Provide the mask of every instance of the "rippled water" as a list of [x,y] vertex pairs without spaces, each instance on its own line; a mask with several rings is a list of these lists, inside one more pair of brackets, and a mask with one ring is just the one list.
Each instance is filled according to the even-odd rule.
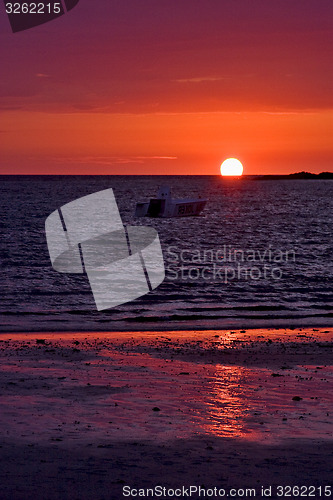
[[[2,331],[47,330],[51,331],[198,328],[224,328],[260,326],[333,325],[333,284],[333,214],[332,181],[310,180],[281,180],[263,181],[253,178],[228,180],[213,176],[39,176],[1,177],[1,229],[0,256],[1,282],[0,327]],[[54,210],[74,199],[109,187],[113,187],[124,224],[154,226],[158,231],[162,245],[166,269],[166,279],[156,290],[130,303],[102,312],[97,312],[86,276],[59,274],[51,268],[45,237],[44,220]],[[205,196],[209,200],[202,216],[176,219],[135,219],[134,212],[136,201],[155,195],[160,184],[169,184],[175,197]]]

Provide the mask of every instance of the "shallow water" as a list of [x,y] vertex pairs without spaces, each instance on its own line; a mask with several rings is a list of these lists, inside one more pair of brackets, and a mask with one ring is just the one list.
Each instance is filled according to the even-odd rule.
[[224,331],[191,332],[135,333],[28,334],[2,335],[0,345],[0,383],[2,396],[2,411],[0,417],[0,426],[6,438],[46,444],[50,442],[81,443],[134,440],[163,441],[203,436],[222,437],[268,444],[297,439],[333,440],[331,416],[333,397],[332,391],[333,373],[331,363],[333,332],[315,331],[309,329],[295,332],[271,330],[248,331],[244,333]]

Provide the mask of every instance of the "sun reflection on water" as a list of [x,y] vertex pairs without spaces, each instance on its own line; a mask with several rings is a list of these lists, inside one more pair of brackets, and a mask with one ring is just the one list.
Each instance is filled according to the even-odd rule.
[[237,366],[226,366],[219,364],[214,367],[215,369],[210,379],[210,387],[206,395],[206,419],[202,419],[201,426],[205,432],[217,436],[241,438],[249,438],[256,439],[260,433],[248,428],[247,421],[250,415],[250,406],[245,394],[245,387],[246,373],[250,370]]

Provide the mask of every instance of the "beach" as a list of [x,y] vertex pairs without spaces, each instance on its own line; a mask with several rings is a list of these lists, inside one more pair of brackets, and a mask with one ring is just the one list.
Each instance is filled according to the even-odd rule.
[[[222,494],[236,498],[247,496],[282,498],[280,487],[303,487],[309,497],[322,498],[332,482],[333,430],[332,358],[333,328],[308,328],[272,329],[190,331],[83,333],[32,333],[2,334],[0,338],[2,410],[0,416],[1,440],[1,498],[26,499],[118,499],[137,496],[149,496],[143,488],[166,487],[164,492],[151,498],[176,498],[176,489],[185,499],[191,491],[177,488],[202,487],[201,492],[192,490],[191,499],[207,497],[220,498]],[[298,496],[295,492],[291,495],[284,489],[285,499]]]

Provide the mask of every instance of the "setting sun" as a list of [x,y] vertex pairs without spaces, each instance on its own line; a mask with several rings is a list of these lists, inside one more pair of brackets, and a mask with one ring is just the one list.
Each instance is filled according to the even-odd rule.
[[241,176],[243,173],[243,166],[241,162],[237,159],[233,158],[229,158],[224,161],[221,165],[221,175],[224,176]]

